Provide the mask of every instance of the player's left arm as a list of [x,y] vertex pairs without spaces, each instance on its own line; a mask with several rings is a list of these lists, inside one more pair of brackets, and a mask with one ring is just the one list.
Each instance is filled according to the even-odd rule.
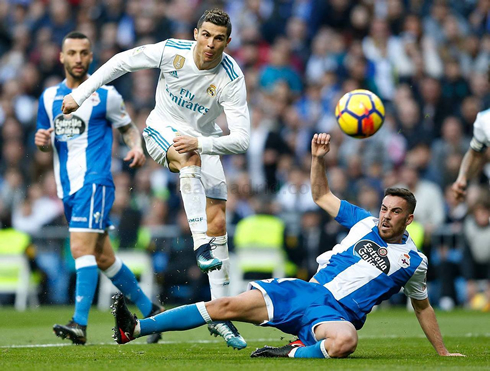
[[433,309],[429,302],[428,298],[421,300],[411,298],[411,302],[420,325],[426,336],[429,341],[435,349],[440,356],[464,356],[463,354],[457,353],[450,353],[446,348],[444,344],[441,332]]
[[145,164],[146,160],[142,146],[142,142],[140,133],[138,129],[135,124],[131,122],[130,124],[118,128],[118,129],[122,136],[124,141],[130,149],[123,161],[128,161],[132,160],[131,164],[129,165],[131,168],[136,167],[140,167]]
[[146,162],[146,158],[143,151],[141,135],[138,129],[131,119],[127,111],[122,97],[115,88],[111,87],[108,90],[106,118],[112,123],[113,127],[117,128],[121,134],[125,143],[130,149],[123,161],[128,161],[133,160],[129,166],[132,167],[130,168],[143,166]]

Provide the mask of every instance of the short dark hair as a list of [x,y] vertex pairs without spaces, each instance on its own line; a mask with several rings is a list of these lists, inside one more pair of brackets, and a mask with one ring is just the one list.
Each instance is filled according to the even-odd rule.
[[76,31],[72,31],[66,35],[65,36],[62,41],[61,46],[63,49],[63,46],[66,40],[69,39],[87,39],[91,46],[91,42],[89,38],[84,34],[80,32]]
[[404,199],[407,203],[409,207],[409,213],[413,215],[416,205],[416,199],[413,193],[407,189],[405,188],[390,187],[385,190],[384,196],[396,196]]
[[200,29],[204,22],[209,22],[214,24],[218,26],[223,26],[227,28],[227,37],[230,37],[232,31],[232,27],[229,15],[224,11],[218,8],[214,8],[210,10],[206,10],[200,18],[197,24],[197,29]]

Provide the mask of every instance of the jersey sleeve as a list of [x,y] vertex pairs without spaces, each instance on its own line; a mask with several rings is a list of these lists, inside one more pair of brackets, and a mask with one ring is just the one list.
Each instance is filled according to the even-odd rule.
[[40,97],[38,105],[37,124],[37,130],[42,129],[48,129],[52,126],[51,125],[48,115],[46,111],[44,99],[44,92]]
[[[490,115],[488,112],[485,116],[480,112],[477,116],[474,124],[473,131],[473,137],[470,143],[470,147],[475,151],[480,153],[484,153],[489,144],[490,137],[487,137],[485,132],[484,117],[486,117],[489,122],[487,126],[490,126]],[[490,129],[489,132],[490,134]]]
[[350,229],[353,226],[358,222],[368,217],[373,216],[369,212],[363,209],[344,200],[342,200],[338,214],[335,220],[340,224],[345,227]]
[[248,148],[250,139],[250,120],[249,111],[246,99],[246,90],[244,77],[241,76],[227,85],[223,90],[220,97],[220,104],[223,106],[230,133],[231,134],[217,138],[211,137],[199,137],[199,149],[202,154],[218,155],[231,154],[237,154],[245,152]]
[[111,122],[113,127],[118,128],[127,125],[131,123],[131,119],[125,108],[125,105],[122,97],[115,88],[111,87],[108,91],[107,107],[106,114],[106,118]]
[[406,296],[418,300],[425,300],[428,296],[427,289],[426,278],[428,263],[427,258],[424,256],[420,265],[418,266],[413,275],[407,282],[404,287],[404,292]]
[[166,41],[158,43],[140,46],[117,54],[103,65],[74,91],[71,94],[76,103],[80,106],[92,93],[102,86],[110,82],[127,73],[143,69],[156,68],[160,68],[162,60],[164,47],[165,47]]

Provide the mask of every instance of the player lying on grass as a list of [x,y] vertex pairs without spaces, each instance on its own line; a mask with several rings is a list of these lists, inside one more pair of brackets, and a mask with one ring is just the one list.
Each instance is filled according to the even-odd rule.
[[363,326],[367,315],[374,306],[394,295],[403,287],[406,295],[410,298],[420,325],[430,342],[440,356],[462,356],[458,353],[449,353],[444,344],[434,312],[428,301],[425,280],[427,268],[427,258],[417,250],[406,229],[413,219],[416,200],[411,192],[402,188],[388,188],[382,201],[379,218],[373,217],[366,211],[338,198],[330,192],[323,158],[330,151],[330,134],[315,134],[311,145],[312,155],[311,182],[314,201],[339,222],[350,229],[349,234],[330,251],[318,256],[319,269],[309,283],[298,279],[273,279],[251,282],[249,291],[234,297],[230,297],[179,307],[147,319],[139,320],[128,311],[122,295],[118,294],[113,297],[113,311],[116,321],[113,338],[120,344],[126,343],[138,337],[160,332],[192,329],[215,320],[234,320],[275,327],[289,334],[297,335],[301,341],[300,346],[288,345],[279,348],[265,347],[252,352],[252,357],[337,358],[346,357],[355,351],[358,341],[357,331]]

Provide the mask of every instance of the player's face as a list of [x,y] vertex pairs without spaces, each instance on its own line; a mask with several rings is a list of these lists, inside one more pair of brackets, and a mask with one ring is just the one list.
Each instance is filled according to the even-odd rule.
[[225,48],[232,39],[227,37],[227,28],[224,26],[219,26],[209,22],[204,22],[200,29],[194,29],[194,37],[197,42],[195,53],[197,58],[196,62],[202,65],[197,67],[203,67],[207,69],[215,67],[220,61]]
[[63,63],[67,76],[69,75],[76,80],[84,79],[88,71],[89,66],[93,59],[93,55],[90,43],[88,39],[73,39],[67,38],[62,46],[62,50],[60,54],[60,61]]
[[400,243],[406,228],[413,220],[413,214],[408,213],[408,203],[403,198],[389,195],[383,199],[380,211],[378,229],[381,237],[388,243]]

